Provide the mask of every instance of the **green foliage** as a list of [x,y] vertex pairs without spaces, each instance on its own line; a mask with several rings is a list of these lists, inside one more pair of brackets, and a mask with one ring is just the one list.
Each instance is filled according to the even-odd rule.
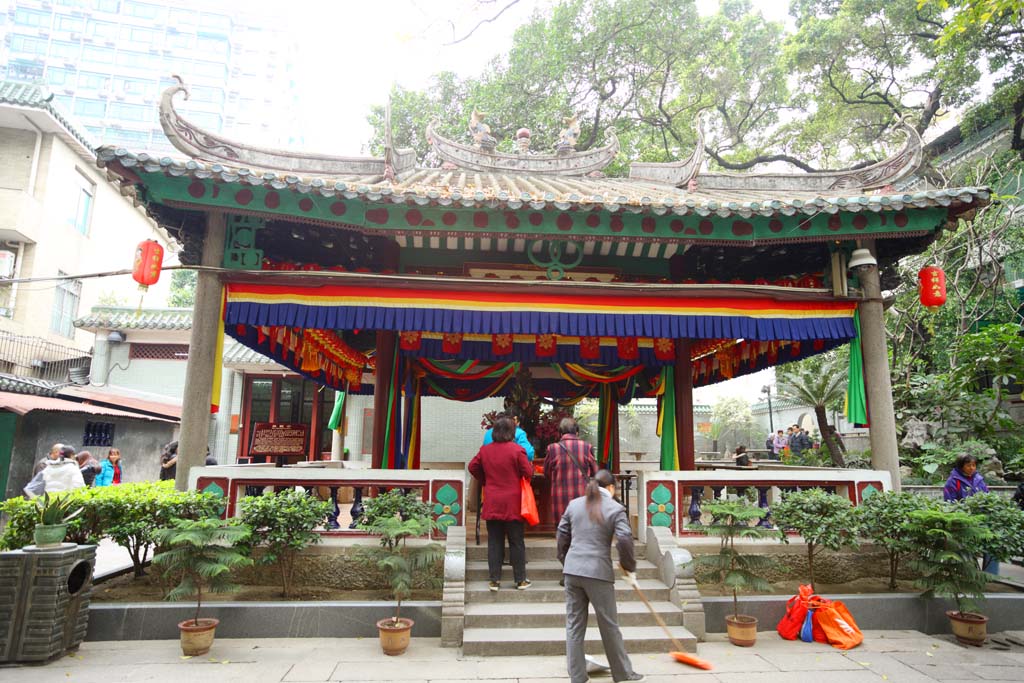
[[910,565],[921,577],[914,583],[925,591],[924,596],[952,597],[956,602],[958,611],[962,613],[967,608],[974,609],[977,601],[983,599],[988,576],[978,568],[978,558],[991,540],[992,534],[984,525],[982,517],[969,514],[957,506],[944,505],[939,508],[911,512],[908,528],[915,556]]
[[428,535],[436,526],[430,506],[414,505],[419,498],[413,498],[416,494],[403,495],[395,489],[372,500],[378,500],[389,494],[397,494],[379,502],[372,515],[367,506],[367,514],[360,528],[381,536],[380,548],[359,548],[357,558],[381,570],[387,575],[396,608],[393,620],[397,626],[400,616],[401,604],[411,593],[414,575],[428,569],[443,556],[443,547],[435,543],[417,546],[408,546],[408,539]]
[[913,541],[909,531],[911,512],[935,508],[938,502],[925,496],[909,493],[888,491],[869,495],[855,510],[857,521],[857,527],[861,536],[868,539],[885,550],[889,559],[889,588],[895,591],[900,562],[905,555],[913,550]]
[[718,555],[701,555],[692,559],[695,564],[712,569],[716,573],[718,583],[732,591],[734,602],[734,615],[738,617],[738,592],[743,590],[752,591],[768,591],[772,586],[757,573],[770,568],[775,564],[770,558],[757,554],[745,555],[735,550],[736,537],[747,540],[765,538],[770,530],[757,526],[751,526],[751,522],[757,522],[765,513],[762,509],[743,500],[712,502],[704,506],[704,512],[712,515],[712,523],[700,529],[703,533],[721,538],[720,549]]
[[780,531],[782,542],[789,543],[786,529],[793,529],[801,535],[807,547],[810,582],[814,586],[814,556],[825,548],[835,551],[845,546],[856,544],[856,520],[850,500],[815,488],[784,494],[782,500],[772,505],[772,516]]
[[167,599],[174,601],[196,596],[196,610],[194,620],[198,626],[203,590],[214,593],[225,593],[237,590],[237,586],[231,582],[231,570],[253,563],[246,555],[234,546],[244,541],[251,531],[246,526],[213,518],[195,520],[173,519],[168,527],[155,530],[153,534],[154,541],[167,549],[153,557],[153,564],[161,568],[167,575],[180,576],[180,583],[167,594]]
[[984,545],[984,552],[999,561],[1006,562],[1015,557],[1024,556],[1024,512],[1010,498],[994,493],[979,493],[960,501],[957,505],[961,506],[966,513],[980,517],[984,526],[990,531],[991,536]]
[[976,456],[980,462],[984,462],[991,448],[987,443],[976,439],[971,439],[964,441],[948,440],[944,443],[936,442],[925,443],[919,450],[907,453],[901,461],[913,468],[914,474],[926,479],[930,483],[939,483],[944,482],[950,473],[956,460],[960,455],[969,454]]
[[846,394],[848,367],[843,357],[835,354],[825,354],[795,365],[780,376],[777,390],[779,397],[789,399],[800,405],[813,407],[816,417],[818,429],[826,446],[832,465],[839,467],[845,466],[840,445],[834,437],[834,431],[827,419],[827,411],[841,406]]
[[433,530],[433,516],[431,504],[422,500],[421,493],[417,491],[404,492],[400,489],[392,489],[373,498],[364,499],[364,514],[357,527],[374,535],[379,535],[381,545],[392,550],[403,536],[395,536],[394,520],[398,519],[402,521],[417,520],[428,527],[425,533]]
[[719,397],[712,406],[711,429],[707,435],[712,441],[713,448],[716,443],[718,450],[730,450],[739,445],[746,445],[750,447],[758,447],[763,438],[752,416],[749,400],[741,397]]
[[168,299],[168,305],[172,307],[189,308],[194,307],[197,278],[197,272],[194,270],[182,269],[172,271],[171,278],[170,293]]
[[83,512],[84,508],[73,499],[66,496],[50,495],[44,492],[42,498],[36,498],[34,502],[38,513],[38,524],[45,525],[57,525],[69,522]]
[[239,501],[239,520],[252,531],[248,541],[250,547],[259,547],[263,549],[258,561],[262,564],[277,565],[281,573],[283,596],[290,597],[293,580],[295,560],[299,552],[309,545],[320,543],[321,537],[313,530],[323,523],[332,508],[329,502],[322,501],[296,489],[288,489],[275,494],[244,497]]

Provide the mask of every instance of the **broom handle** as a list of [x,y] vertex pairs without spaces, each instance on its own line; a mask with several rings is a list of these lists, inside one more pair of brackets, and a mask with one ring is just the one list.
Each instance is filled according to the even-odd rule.
[[678,640],[674,637],[666,624],[660,615],[655,610],[644,594],[637,585],[632,586],[638,595],[658,624],[662,628],[666,635],[672,642],[677,651],[682,652],[686,650]]

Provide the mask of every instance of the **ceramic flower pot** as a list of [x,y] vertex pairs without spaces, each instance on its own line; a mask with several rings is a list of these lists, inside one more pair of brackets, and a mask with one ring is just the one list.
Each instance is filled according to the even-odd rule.
[[978,647],[982,646],[987,637],[987,627],[988,617],[980,614],[950,610],[945,613],[950,620],[952,631],[958,641],[964,644]]
[[179,623],[180,639],[183,655],[194,656],[205,654],[209,651],[214,640],[216,627],[219,623],[219,619],[211,618],[201,618],[197,620],[189,619]]
[[414,621],[406,618],[400,618],[396,624],[394,618],[387,618],[377,622],[382,649],[385,655],[394,656],[402,654],[407,648],[409,644]]
[[754,645],[756,641],[758,620],[754,617],[745,615],[740,615],[736,616],[727,616],[726,620],[728,639],[734,645],[744,647],[750,647]]
[[37,524],[34,529],[33,537],[35,545],[39,548],[50,548],[59,547],[65,539],[68,524],[66,523],[48,525],[46,524]]

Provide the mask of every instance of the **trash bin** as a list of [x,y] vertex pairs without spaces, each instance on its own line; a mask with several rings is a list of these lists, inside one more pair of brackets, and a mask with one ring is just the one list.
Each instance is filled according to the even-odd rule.
[[0,663],[42,663],[59,658],[77,649],[86,635],[96,546],[65,543],[58,548],[41,550],[32,545],[17,551],[0,552]]

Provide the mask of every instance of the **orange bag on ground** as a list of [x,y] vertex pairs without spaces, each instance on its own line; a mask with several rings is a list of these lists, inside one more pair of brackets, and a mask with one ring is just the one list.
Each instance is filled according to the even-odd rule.
[[831,645],[840,649],[850,649],[860,644],[863,640],[863,635],[844,603],[840,601],[831,601],[815,610],[814,620],[821,628]]
[[539,514],[531,482],[524,478],[521,481],[521,514],[525,522],[529,525],[533,526],[539,524]]

